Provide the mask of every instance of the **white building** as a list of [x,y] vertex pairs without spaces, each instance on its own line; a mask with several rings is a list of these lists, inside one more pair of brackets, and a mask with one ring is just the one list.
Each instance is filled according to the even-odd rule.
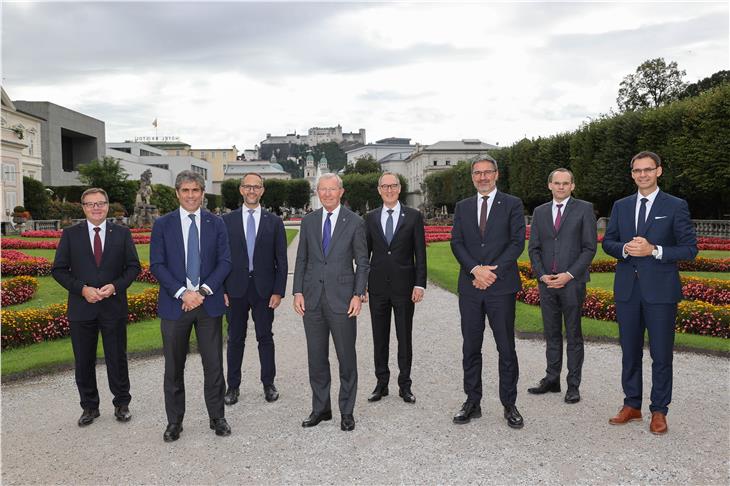
[[11,220],[14,207],[24,205],[23,182],[23,175],[38,180],[42,179],[42,169],[41,118],[19,111],[3,88],[0,88],[2,112],[1,120],[2,132],[1,140],[2,166],[2,197],[0,201],[0,221],[4,224]]
[[376,160],[379,161],[394,154],[401,154],[401,157],[406,157],[416,150],[416,145],[410,143],[411,138],[403,138],[392,137],[379,140],[374,143],[362,145],[345,151],[347,158],[347,163],[351,165],[355,163],[358,159],[369,155]]
[[447,169],[461,161],[469,160],[473,157],[482,155],[499,147],[485,143],[477,139],[464,139],[459,141],[440,141],[434,144],[426,146],[417,145],[416,149],[403,163],[406,172],[397,172],[406,177],[408,184],[407,202],[409,206],[419,208],[424,202],[424,191],[423,182],[426,176],[433,172]]
[[152,173],[152,184],[163,184],[174,188],[175,180],[178,174],[184,170],[191,170],[202,175],[206,182],[206,192],[212,194],[220,194],[220,189],[216,190],[213,184],[211,166],[209,162],[188,155],[180,156],[166,155],[167,151],[137,142],[125,142],[121,143],[108,143],[106,155],[118,159],[122,168],[128,173],[131,179],[138,179],[145,170],[150,169]]
[[316,127],[308,128],[308,135],[301,135],[294,133],[282,136],[272,135],[268,132],[265,140],[261,141],[261,145],[270,144],[290,144],[314,146],[321,143],[326,143],[333,142],[337,143],[348,142],[354,142],[364,144],[366,143],[366,130],[361,128],[356,132],[343,132],[340,124],[334,127]]
[[321,204],[316,189],[318,180],[321,175],[329,172],[328,162],[325,156],[322,157],[317,165],[315,165],[313,154],[309,153],[306,159],[306,162],[304,170],[304,177],[310,184],[310,207],[313,211],[320,208]]
[[260,174],[264,180],[273,179],[290,180],[291,176],[288,172],[284,171],[282,166],[275,162],[271,162],[264,160],[249,160],[247,161],[238,161],[224,166],[224,180],[233,179],[240,179],[246,174],[252,172]]

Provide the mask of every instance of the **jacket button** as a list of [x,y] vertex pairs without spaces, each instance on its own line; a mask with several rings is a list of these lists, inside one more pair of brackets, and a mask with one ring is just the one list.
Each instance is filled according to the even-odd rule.
[[484,247],[486,245],[483,243],[481,243],[481,247]]
[[389,251],[387,253],[388,255],[392,255],[390,254],[393,252]]
[[319,283],[323,283],[323,280],[321,279],[320,278]]

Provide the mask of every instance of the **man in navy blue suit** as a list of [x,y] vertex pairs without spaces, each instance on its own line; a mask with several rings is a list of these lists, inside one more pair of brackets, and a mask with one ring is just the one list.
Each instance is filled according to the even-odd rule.
[[274,384],[275,373],[275,350],[272,331],[274,311],[280,304],[285,292],[287,273],[286,233],[281,218],[263,209],[259,203],[264,191],[263,179],[259,173],[250,173],[245,175],[241,181],[239,190],[244,199],[244,206],[224,216],[229,238],[233,269],[226,280],[224,297],[228,306],[227,316],[228,324],[227,369],[228,389],[224,398],[225,405],[234,405],[238,400],[249,311],[254,322],[261,370],[260,375],[266,402],[278,400],[279,394]]
[[623,406],[617,415],[608,421],[613,425],[620,425],[636,420],[642,420],[642,362],[645,330],[648,330],[652,360],[651,418],[650,431],[655,434],[665,434],[668,429],[666,421],[672,390],[672,362],[677,304],[683,298],[677,262],[692,259],[698,254],[696,236],[686,201],[660,191],[657,182],[663,171],[660,157],[653,152],[643,151],[633,157],[630,164],[632,177],[639,192],[614,203],[603,243],[604,252],[618,259],[615,273],[614,292],[622,353],[622,384],[625,397]]
[[523,418],[515,406],[519,371],[515,345],[514,329],[516,293],[522,288],[516,260],[524,250],[525,238],[525,227],[523,205],[521,199],[497,190],[496,184],[499,175],[497,161],[485,154],[471,163],[472,182],[479,193],[456,204],[452,233],[451,248],[460,265],[458,287],[463,349],[464,390],[468,398],[452,421],[457,424],[466,424],[473,418],[481,417],[482,379],[482,347],[486,316],[494,336],[499,356],[499,394],[507,424],[513,428],[523,428]]
[[222,219],[201,208],[204,192],[205,182],[201,175],[186,169],[177,175],[175,186],[180,208],[158,219],[153,226],[150,249],[150,269],[160,283],[158,313],[161,318],[161,328],[165,361],[164,392],[168,425],[162,438],[167,442],[176,441],[183,429],[182,424],[185,411],[185,395],[184,372],[191,331],[194,325],[204,372],[204,394],[211,429],[219,436],[230,436],[231,430],[224,416],[224,400],[225,386],[222,361],[222,316],[225,310],[223,283],[231,269],[230,250],[226,228]]

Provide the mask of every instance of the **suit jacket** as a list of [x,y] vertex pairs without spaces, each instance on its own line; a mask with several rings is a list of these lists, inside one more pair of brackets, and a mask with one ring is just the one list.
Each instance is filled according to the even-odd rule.
[[249,269],[249,256],[243,224],[242,207],[223,216],[227,230],[231,250],[232,270],[226,279],[224,285],[225,291],[230,297],[241,298],[245,296],[248,289],[250,271],[254,272],[254,282],[259,296],[268,299],[274,293],[284,296],[288,269],[287,256],[286,234],[283,222],[280,217],[262,208],[258,230],[256,234],[254,253],[253,269]]
[[[179,208],[156,220],[152,230],[150,249],[150,269],[160,284],[158,304],[158,314],[164,320],[178,320],[183,314],[181,300],[174,297],[181,287],[186,287],[186,277],[185,250]],[[203,306],[210,317],[222,316],[226,309],[223,296],[223,283],[231,269],[231,261],[227,230],[225,224],[221,218],[201,208],[200,227],[200,254],[201,262],[200,285],[206,284],[214,294],[205,297]]]
[[636,235],[635,214],[638,193],[619,200],[614,203],[603,243],[604,252],[618,259],[614,283],[614,297],[617,302],[628,301],[631,295],[634,279],[637,275],[643,299],[650,303],[677,303],[683,298],[677,263],[680,260],[692,260],[698,253],[696,236],[686,201],[660,191],[657,195],[647,216],[647,228],[644,237],[652,244],[662,246],[662,257],[660,261],[653,256],[623,258],[623,246]]
[[[524,212],[522,201],[517,197],[497,191],[488,217],[484,239],[482,239],[477,218],[477,195],[467,198],[457,203],[454,215],[454,224],[452,230],[451,249],[460,265],[460,271],[458,281],[458,291],[460,295],[477,296],[483,291],[493,295],[503,295],[517,292],[522,288],[517,265],[517,259],[524,250],[525,232]],[[476,265],[498,265],[496,272],[497,280],[485,290],[479,290],[472,285],[473,277],[470,272]]]
[[[347,313],[352,296],[365,294],[369,268],[367,245],[364,223],[362,218],[342,205],[339,211],[339,216],[332,235],[328,256],[324,256],[322,246],[322,208],[310,213],[303,218],[300,230],[293,285],[293,293],[303,293],[306,308],[316,308],[323,290],[326,294],[327,300],[334,313]],[[353,271],[353,259],[357,269]]]
[[[89,236],[87,222],[83,221],[63,231],[55,256],[52,268],[52,277],[68,291],[68,308],[67,312],[69,320],[119,319],[128,317],[128,308],[126,290],[130,286],[141,270],[137,252],[128,228],[107,222],[101,265],[97,267],[94,257],[92,244]],[[81,293],[84,285],[99,288],[110,283],[115,286],[115,294],[97,303],[88,303]]]
[[370,258],[370,268],[368,280],[368,288],[370,293],[383,295],[412,295],[413,286],[426,287],[427,275],[425,238],[423,217],[418,210],[401,205],[400,213],[391,243],[388,245],[381,222],[381,216],[382,206],[366,214],[366,231],[368,251]]
[[596,220],[591,203],[570,197],[563,211],[559,231],[555,232],[552,213],[552,201],[538,206],[534,211],[533,215],[528,248],[533,273],[538,280],[544,275],[552,273],[553,260],[557,262],[557,273],[569,272],[577,283],[584,283],[590,281],[589,268],[597,249],[597,233]]

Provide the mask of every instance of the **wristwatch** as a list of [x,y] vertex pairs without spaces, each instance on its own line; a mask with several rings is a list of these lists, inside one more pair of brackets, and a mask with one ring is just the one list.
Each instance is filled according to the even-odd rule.
[[657,257],[659,253],[658,249],[655,244],[654,248],[651,253],[654,258],[656,258]]
[[211,292],[207,290],[207,288],[201,286],[197,291],[203,297],[211,295]]

